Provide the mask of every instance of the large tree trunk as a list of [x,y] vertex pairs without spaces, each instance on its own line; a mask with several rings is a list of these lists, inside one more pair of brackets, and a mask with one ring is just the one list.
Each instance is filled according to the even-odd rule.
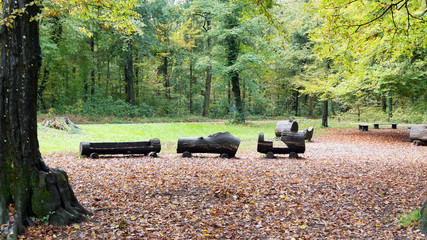
[[[243,102],[242,103],[241,95],[239,79],[239,74],[238,70],[234,69],[229,72],[229,76],[231,80],[231,84],[236,110],[236,114],[233,116],[235,121],[238,123],[244,123],[245,121]],[[230,34],[226,37],[227,59],[227,66],[231,67],[236,63],[240,49],[239,48],[239,40],[236,34]],[[239,22],[240,8],[237,6],[232,6],[233,10],[225,17],[225,29],[231,30],[238,27]]]
[[328,127],[328,109],[329,107],[328,100],[325,100],[323,103],[323,108],[322,123],[322,127]]
[[5,24],[0,26],[0,41],[2,48],[1,54],[0,89],[0,206],[0,226],[8,225],[0,234],[6,234],[11,239],[16,239],[18,234],[24,232],[24,226],[30,224],[30,217],[42,218],[48,216],[51,223],[60,224],[66,224],[86,220],[84,214],[88,213],[78,202],[69,184],[66,173],[58,169],[51,169],[45,165],[38,148],[36,115],[37,83],[41,62],[41,51],[39,41],[38,21],[30,21],[39,11],[39,7],[30,4],[31,0],[20,1],[14,0],[3,0],[3,14],[2,19],[7,18],[13,11],[26,7],[26,11],[21,16],[17,15],[7,28]]

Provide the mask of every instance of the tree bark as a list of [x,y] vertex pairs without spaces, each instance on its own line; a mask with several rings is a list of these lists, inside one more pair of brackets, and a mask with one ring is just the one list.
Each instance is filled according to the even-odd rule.
[[[92,66],[93,70],[92,68],[90,75],[91,81],[91,92],[90,90],[91,97],[91,99],[94,94],[95,86],[95,70]],[[91,36],[90,41],[90,46],[92,54],[92,55],[95,59],[95,40],[94,36]]]
[[[245,123],[244,109],[243,104],[241,97],[241,93],[239,79],[239,73],[237,69],[231,69],[228,74],[230,78],[233,95],[236,108],[236,115],[232,116],[237,123]],[[227,60],[227,66],[232,67],[236,63],[240,49],[239,48],[239,40],[237,34],[230,33],[226,36]],[[225,29],[231,30],[237,27],[239,23],[239,19],[238,18],[240,14],[240,8],[237,6],[232,6],[233,10],[225,18]]]
[[328,127],[328,109],[329,107],[328,100],[325,100],[323,106],[322,124],[322,127]]
[[38,22],[29,20],[38,14],[40,10],[36,4],[30,5],[32,1],[4,0],[2,4],[3,14],[2,19],[10,19],[10,14],[16,10],[26,7],[26,11],[20,15],[16,15],[13,22],[9,22],[11,27],[0,26],[1,61],[0,82],[0,199],[0,226],[7,225],[0,234],[5,234],[11,239],[16,239],[24,230],[24,226],[31,223],[30,217],[42,218],[48,216],[51,223],[60,224],[67,224],[88,219],[83,215],[88,213],[78,202],[70,185],[66,173],[58,169],[51,169],[43,161],[38,147],[36,114],[37,84],[41,63],[41,51],[39,41],[39,35]]
[[236,153],[240,143],[240,139],[235,137],[228,132],[218,133],[212,134],[207,137],[185,138],[179,138],[177,146],[177,153],[182,153],[186,152],[195,153],[215,153],[224,154],[222,153],[228,154],[229,157],[234,157]]
[[132,42],[130,39],[125,43],[126,45],[126,59],[125,68],[124,72],[125,72],[126,92],[127,96],[126,100],[129,104],[134,105],[135,105],[134,83],[133,66],[133,57]]
[[193,88],[194,80],[193,71],[193,67],[192,56],[190,56],[189,74],[189,91],[188,95],[189,101],[189,113],[192,114],[193,112]]
[[[211,48],[211,38],[208,34],[207,41],[207,45],[209,61],[208,66],[206,70],[206,79],[205,86],[204,99],[203,110],[203,114],[204,118],[209,116],[210,98],[211,88],[212,76],[212,72],[211,74],[212,67],[210,62],[211,58],[211,52],[210,54]],[[206,32],[208,33],[211,27],[210,24],[211,24],[210,15],[209,13],[206,17]]]
[[309,95],[309,108],[308,112],[309,110],[308,114],[309,118],[313,118],[313,96]]

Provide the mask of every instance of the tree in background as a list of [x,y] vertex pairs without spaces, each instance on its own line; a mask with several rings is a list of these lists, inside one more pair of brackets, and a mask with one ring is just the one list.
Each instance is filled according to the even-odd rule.
[[[420,1],[403,0],[380,3],[373,1],[343,1],[339,0],[329,1],[313,1],[314,11],[318,19],[319,26],[312,31],[311,37],[316,44],[315,50],[321,59],[333,59],[331,78],[335,79],[336,84],[332,90],[333,98],[361,99],[368,95],[370,99],[378,101],[378,105],[387,102],[382,100],[387,98],[390,118],[392,114],[393,99],[409,97],[413,103],[417,101],[424,102],[426,98],[425,87],[427,83],[426,72],[426,53],[427,39],[425,33],[427,27],[426,14],[426,4]],[[343,97],[347,95],[353,97]]]

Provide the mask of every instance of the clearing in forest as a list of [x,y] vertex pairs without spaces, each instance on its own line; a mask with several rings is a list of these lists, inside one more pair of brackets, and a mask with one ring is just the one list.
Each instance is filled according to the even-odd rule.
[[24,235],[28,238],[99,239],[213,239],[248,239],[252,238],[279,239],[305,238],[320,239],[370,239],[374,238],[389,239],[421,239],[425,237],[414,227],[402,228],[397,223],[404,213],[419,208],[427,198],[427,148],[414,146],[401,140],[409,137],[406,130],[379,129],[366,132],[346,128],[342,129],[328,129],[326,134],[314,136],[313,141],[306,144],[307,150],[301,159],[290,159],[286,156],[268,160],[254,150],[239,151],[234,159],[222,159],[216,155],[196,154],[191,158],[181,158],[180,154],[168,153],[160,154],[161,158],[139,157],[121,158],[79,159],[72,155],[56,154],[43,157],[49,166],[61,168],[67,172],[77,197],[88,210],[94,211],[93,222],[86,222],[66,227],[41,226],[28,228]]

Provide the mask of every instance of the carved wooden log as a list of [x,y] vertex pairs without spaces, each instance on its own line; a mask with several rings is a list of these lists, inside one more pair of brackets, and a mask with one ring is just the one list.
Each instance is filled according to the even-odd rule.
[[410,140],[415,142],[416,140],[419,146],[420,145],[426,145],[427,143],[427,125],[423,125],[419,126],[415,126],[411,128],[410,133]]
[[100,154],[150,154],[154,156],[161,151],[161,146],[159,138],[155,138],[148,141],[134,142],[96,142],[92,143],[88,142],[80,142],[80,154],[84,156],[90,156],[96,158]]
[[310,128],[300,131],[299,132],[303,133],[305,137],[305,141],[306,140],[310,142],[313,136],[313,134],[314,128],[312,127],[308,127]]
[[228,132],[220,132],[218,133],[212,134],[207,137],[183,138],[179,138],[177,146],[177,153],[182,153],[186,152],[191,153],[212,153],[227,154],[221,157],[234,157],[236,153],[240,143],[240,139],[232,135]]
[[291,120],[285,121],[279,121],[276,125],[275,131],[275,135],[278,137],[282,137],[282,133],[293,132],[298,132],[298,124],[297,122],[290,119]]
[[273,142],[271,141],[265,141],[264,139],[264,135],[263,133],[259,133],[259,135],[257,149],[258,152],[263,153],[270,154],[268,153],[277,154],[283,154],[300,153],[304,153],[305,151],[305,138],[303,133],[290,133],[289,135],[283,136],[282,136],[281,140],[289,147],[285,148],[281,148],[273,147]]
[[281,137],[281,139],[288,147],[290,149],[294,152],[299,153],[304,153],[305,151],[305,136],[303,133],[299,132],[288,132],[287,134],[283,133]]

